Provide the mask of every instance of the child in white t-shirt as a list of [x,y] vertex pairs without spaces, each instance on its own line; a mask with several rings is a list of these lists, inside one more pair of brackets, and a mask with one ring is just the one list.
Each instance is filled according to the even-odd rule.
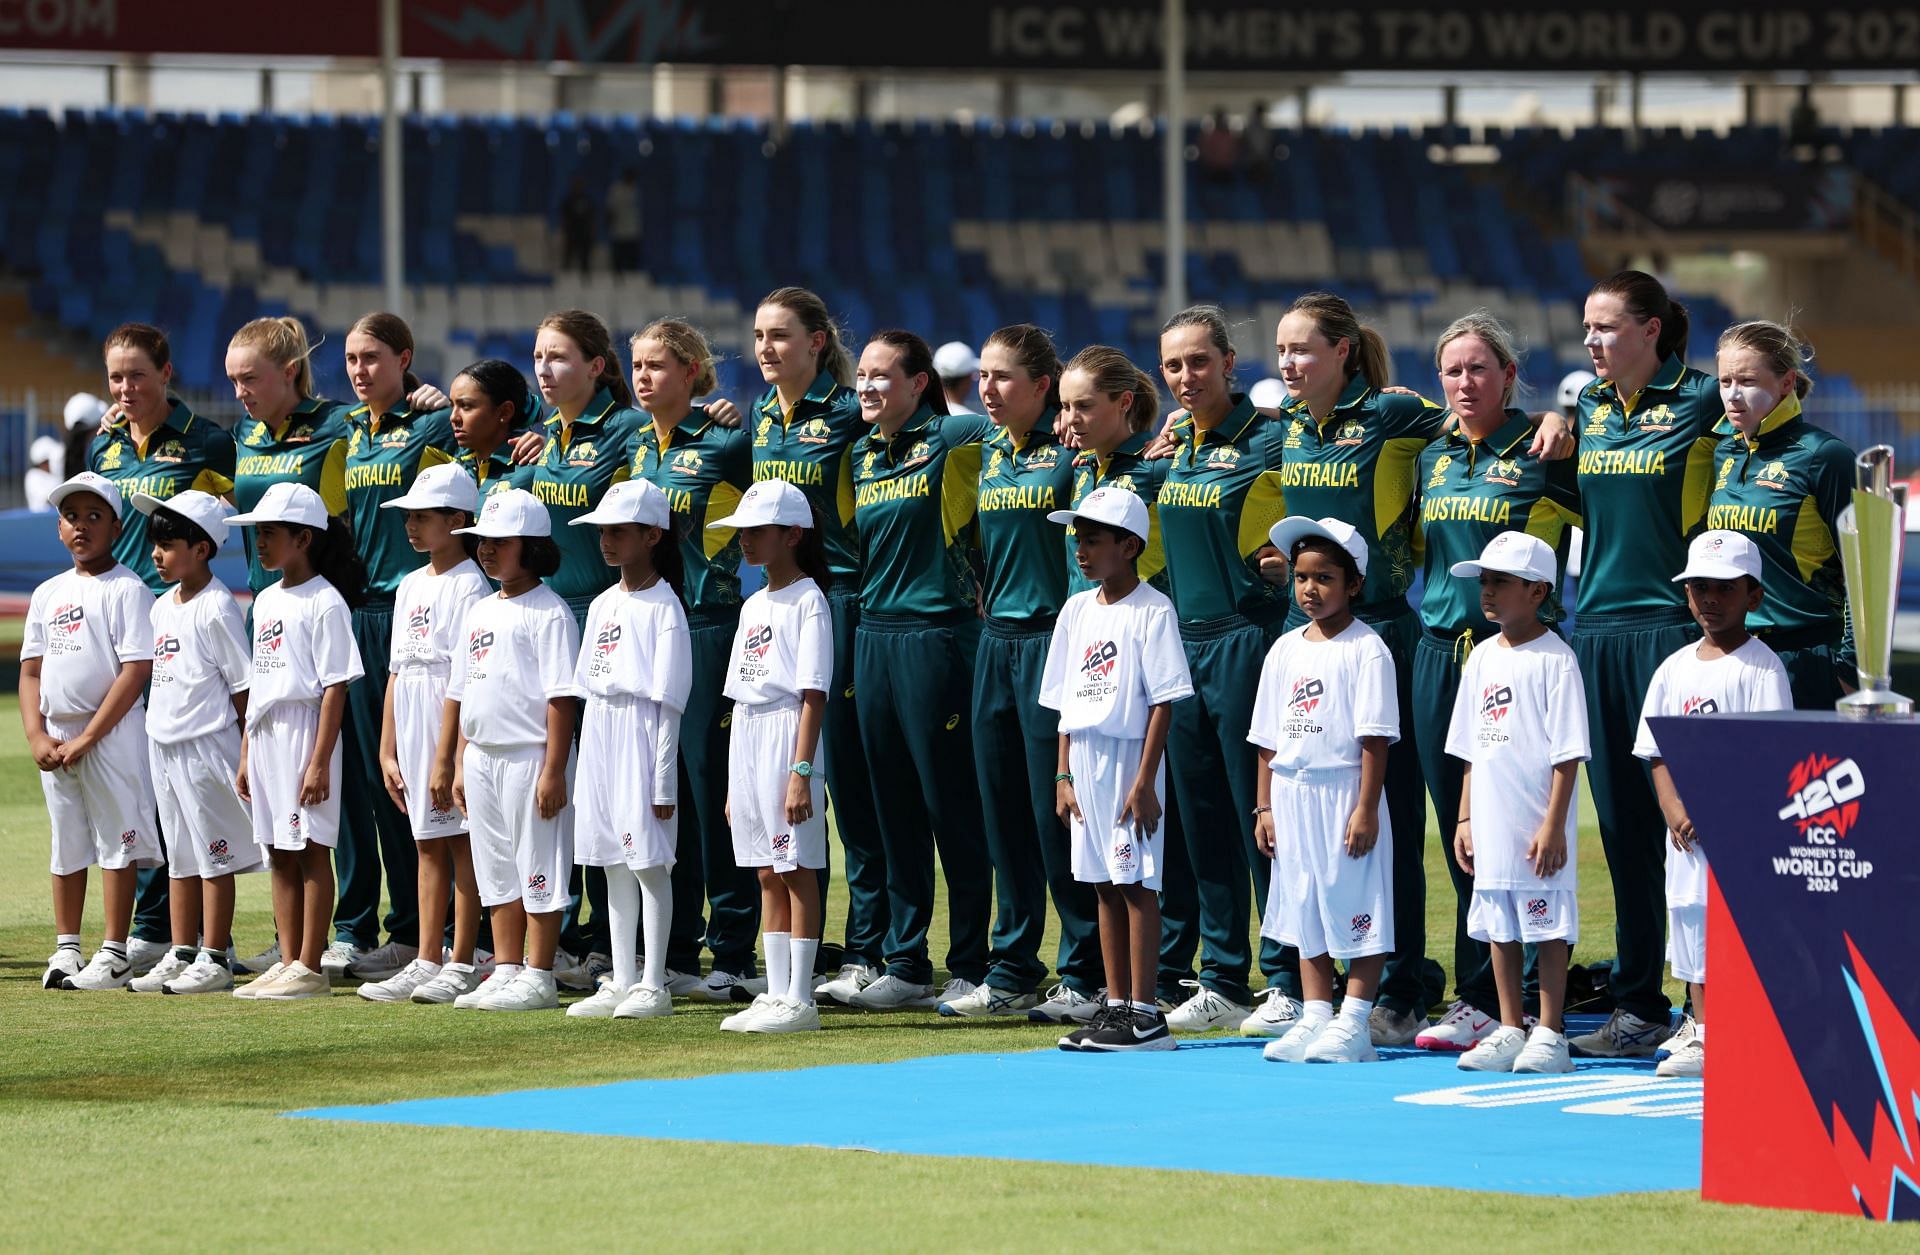
[[212,575],[208,563],[228,537],[231,507],[207,493],[191,489],[166,500],[136,493],[132,504],[148,516],[154,568],[171,586],[153,604],[154,660],[148,707],[149,760],[168,857],[172,948],[151,971],[130,983],[134,991],[185,994],[224,992],[234,987],[228,957],[234,909],[235,873],[260,870],[261,852],[253,837],[252,814],[235,789],[251,677],[250,651],[243,614],[226,586]]
[[476,989],[453,1000],[456,1007],[498,1011],[545,1010],[559,1006],[553,967],[572,866],[571,752],[577,705],[573,674],[580,643],[579,629],[566,602],[541,581],[559,569],[560,555],[545,505],[523,488],[488,495],[477,523],[454,534],[480,536],[478,562],[500,591],[472,604],[462,619],[435,774],[452,769],[454,802],[467,814],[478,895],[491,917],[497,966]]
[[1649,687],[1634,747],[1635,756],[1647,759],[1669,831],[1666,878],[1669,925],[1668,957],[1675,978],[1687,984],[1691,1012],[1669,1042],[1655,1072],[1664,1077],[1698,1077],[1704,1072],[1707,880],[1706,857],[1693,823],[1675,789],[1647,719],[1655,717],[1784,710],[1793,707],[1789,678],[1777,654],[1746,629],[1746,618],[1762,603],[1761,557],[1749,537],[1729,531],[1707,531],[1690,543],[1687,567],[1673,579],[1685,585],[1689,609],[1705,635],[1662,661]]
[[[1468,918],[1469,935],[1490,943],[1503,1025],[1462,1056],[1461,1070],[1560,1074],[1574,1069],[1563,1025],[1569,951],[1578,934],[1575,788],[1579,763],[1591,756],[1583,682],[1570,646],[1539,622],[1538,609],[1555,580],[1555,553],[1537,537],[1510,530],[1493,537],[1478,560],[1453,564],[1452,576],[1479,579],[1482,612],[1501,628],[1499,636],[1474,649],[1463,670],[1447,739],[1446,752],[1468,763],[1453,848],[1460,867],[1476,878]],[[1541,996],[1539,1023],[1529,1036],[1523,1025],[1522,945],[1535,944]]]
[[[621,572],[619,581],[593,600],[575,670],[575,685],[584,697],[574,816],[576,862],[606,868],[613,973],[593,995],[567,1008],[571,1017],[652,1018],[673,1013],[664,970],[672,913],[671,871],[677,859],[677,793],[680,721],[692,686],[691,640],[680,596],[684,569],[665,494],[649,480],[633,479],[612,486],[594,510],[571,521],[574,526],[597,526],[603,559]],[[636,939],[644,941],[645,971],[636,964]]]
[[255,552],[264,570],[281,572],[281,579],[258,594],[252,606],[252,672],[247,733],[243,739],[236,786],[240,797],[251,804],[254,840],[266,849],[274,884],[275,915],[282,959],[234,994],[251,1000],[286,1000],[330,996],[331,982],[321,965],[335,899],[332,854],[340,828],[341,752],[339,737],[348,685],[365,673],[351,630],[351,607],[364,597],[365,575],[344,520],[329,517],[319,494],[302,484],[282,481],[271,486],[252,512],[231,516],[228,524],[255,527]]
[[750,486],[732,515],[707,526],[737,529],[745,563],[765,568],[766,584],[743,604],[722,695],[734,702],[729,749],[727,810],[737,867],[756,869],[761,888],[763,940],[768,988],[746,1009],[721,1021],[722,1030],[767,1033],[817,1030],[821,1025],[811,983],[823,923],[818,872],[827,859],[821,766],[815,761],[832,671],[832,623],[824,591],[830,579],[819,528],[803,492],[782,480],[765,480]]
[[[1379,1057],[1370,1039],[1369,1020],[1387,954],[1395,947],[1391,874],[1394,833],[1380,805],[1388,748],[1399,734],[1395,663],[1383,640],[1350,609],[1365,580],[1368,554],[1365,538],[1344,521],[1293,516],[1276,523],[1268,537],[1290,563],[1295,598],[1310,622],[1275,641],[1262,668],[1248,739],[1259,749],[1255,839],[1273,861],[1262,935],[1299,949],[1304,1007],[1299,1021],[1263,1050],[1267,1060],[1290,1062],[1373,1062]],[[1333,1017],[1334,960],[1347,964],[1347,984],[1338,1019]]]
[[[41,584],[32,594],[21,647],[20,708],[30,753],[38,767],[51,821],[51,865],[56,944],[42,978],[43,987],[92,990],[123,988],[133,976],[127,950],[138,868],[159,866],[162,856],[147,762],[143,696],[152,668],[151,597],[141,579],[111,556],[120,528],[121,497],[110,480],[84,471],[50,493],[61,542],[73,556],[75,566]],[[80,933],[89,866],[101,866],[105,917],[103,946],[82,966]]]
[[1145,503],[1130,490],[1109,486],[1094,490],[1073,510],[1051,512],[1048,519],[1073,526],[1077,564],[1098,586],[1072,596],[1057,618],[1045,666],[1039,704],[1060,712],[1057,793],[1059,815],[1069,828],[1071,867],[1076,880],[1095,885],[1108,998],[1089,1024],[1059,1038],[1063,1050],[1097,1052],[1174,1049],[1176,1044],[1154,996],[1162,927],[1157,896],[1163,876],[1165,771],[1164,752],[1172,704],[1194,692],[1172,605],[1166,596],[1139,579],[1136,567],[1151,525]]

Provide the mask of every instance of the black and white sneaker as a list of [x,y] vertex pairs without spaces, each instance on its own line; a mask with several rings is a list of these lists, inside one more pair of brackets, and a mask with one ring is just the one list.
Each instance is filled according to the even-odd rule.
[[1115,1008],[1118,1013],[1111,1017],[1107,1026],[1089,1035],[1081,1045],[1081,1051],[1092,1053],[1171,1050],[1177,1047],[1164,1014],[1156,1009],[1150,1013],[1135,1011],[1128,1008]]
[[1086,1042],[1094,1034],[1110,1026],[1116,1017],[1131,1018],[1127,1007],[1102,1004],[1085,1024],[1060,1037],[1057,1043],[1061,1051],[1080,1052],[1087,1049]]

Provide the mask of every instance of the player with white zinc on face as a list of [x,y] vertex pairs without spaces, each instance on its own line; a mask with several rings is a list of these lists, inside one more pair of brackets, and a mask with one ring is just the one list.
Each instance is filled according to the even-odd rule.
[[[1551,592],[1556,569],[1553,550],[1536,536],[1509,531],[1492,539],[1477,560],[1453,564],[1452,576],[1480,580],[1482,612],[1502,629],[1496,639],[1472,651],[1462,675],[1447,740],[1448,753],[1467,762],[1453,846],[1456,859],[1475,878],[1468,923],[1471,937],[1490,943],[1502,1025],[1461,1057],[1459,1068],[1472,1071],[1569,1072],[1573,1067],[1563,1026],[1569,950],[1578,937],[1576,780],[1579,763],[1589,757],[1587,710],[1579,667],[1569,646],[1539,621],[1539,605]],[[1523,1027],[1522,944],[1536,945],[1541,1007],[1538,1025],[1529,1036]]]
[[[573,520],[571,526],[597,526],[604,561],[619,570],[620,581],[593,600],[573,679],[584,700],[574,820],[576,862],[606,869],[613,972],[593,995],[567,1009],[570,1017],[648,1018],[672,1014],[665,964],[673,912],[671,877],[677,850],[681,719],[692,687],[692,653],[687,619],[680,600],[685,570],[665,492],[646,479],[613,484],[594,510]],[[636,940],[644,935],[645,973],[636,964]]]
[[[1271,1062],[1378,1062],[1369,1024],[1386,959],[1394,945],[1391,817],[1381,809],[1389,745],[1398,738],[1400,725],[1394,659],[1386,643],[1352,609],[1365,581],[1370,548],[1359,530],[1337,519],[1291,516],[1271,527],[1268,538],[1290,563],[1295,599],[1309,622],[1276,640],[1263,665],[1248,740],[1258,748],[1256,836],[1261,852],[1273,858],[1262,936],[1298,948],[1304,1008],[1297,1022],[1263,1051]],[[1339,1018],[1333,1018],[1334,960],[1347,962],[1348,980]]]
[[1705,635],[1699,643],[1686,645],[1659,666],[1648,692],[1634,747],[1635,756],[1649,761],[1654,785],[1667,821],[1666,891],[1669,917],[1668,959],[1675,979],[1687,983],[1691,1012],[1666,1046],[1655,1072],[1662,1076],[1701,1076],[1704,1069],[1707,867],[1701,840],[1664,764],[1648,721],[1650,717],[1780,710],[1792,708],[1789,676],[1782,660],[1764,642],[1748,633],[1748,618],[1762,605],[1762,554],[1750,539],[1732,531],[1707,531],[1690,543],[1687,566],[1673,581],[1685,585],[1690,610]]
[[1061,1049],[1097,1052],[1174,1049],[1175,1042],[1155,998],[1162,930],[1158,898],[1164,857],[1165,740],[1171,723],[1171,703],[1192,695],[1193,687],[1171,600],[1139,578],[1136,568],[1150,528],[1147,506],[1137,495],[1121,487],[1096,488],[1075,509],[1050,512],[1050,521],[1072,525],[1079,571],[1098,585],[1069,597],[1057,619],[1046,659],[1039,702],[1059,714],[1057,794],[1060,817],[1068,825],[1072,876],[1095,887],[1107,996],[1088,1024],[1060,1038]]

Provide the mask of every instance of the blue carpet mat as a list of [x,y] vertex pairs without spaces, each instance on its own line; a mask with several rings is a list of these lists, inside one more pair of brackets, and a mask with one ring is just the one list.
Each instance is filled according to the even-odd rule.
[[[1318,1066],[1267,1063],[1256,1040],[1193,1041],[1170,1053],[1086,1057],[1052,1050],[1005,1054],[967,1054],[765,1073],[745,1073],[294,1112],[303,1118],[845,1149],[1153,1168],[1567,1196],[1699,1188],[1701,1082],[1659,1080],[1648,1063],[1582,1061],[1572,1075],[1528,1078],[1460,1073],[1454,1057],[1391,1049],[1374,1065]],[[1112,1095],[1131,1091],[1141,1099],[1131,1111],[1116,1114]]]

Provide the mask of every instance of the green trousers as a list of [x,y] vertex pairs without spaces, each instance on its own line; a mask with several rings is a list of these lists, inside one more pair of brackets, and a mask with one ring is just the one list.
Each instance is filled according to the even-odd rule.
[[1787,673],[1794,707],[1803,710],[1831,711],[1845,693],[1842,682],[1855,683],[1855,668],[1850,664],[1839,661],[1840,640],[1811,639],[1808,633],[1762,635],[1763,639],[1778,655]]
[[418,946],[417,874],[418,857],[408,818],[385,791],[379,759],[394,607],[391,602],[366,605],[352,611],[352,631],[366,675],[349,685],[343,732],[341,822],[334,859],[338,885],[334,924],[336,938],[369,949],[378,946],[383,922],[380,912],[383,868],[389,902],[383,928],[393,942]]
[[[872,779],[855,696],[855,644],[861,617],[857,590],[836,584],[828,595],[833,634],[833,689],[827,696],[821,740],[830,806],[843,851],[848,900],[844,939],[846,962],[882,967],[890,922],[886,861],[875,811]],[[823,920],[827,878],[823,876]]]

